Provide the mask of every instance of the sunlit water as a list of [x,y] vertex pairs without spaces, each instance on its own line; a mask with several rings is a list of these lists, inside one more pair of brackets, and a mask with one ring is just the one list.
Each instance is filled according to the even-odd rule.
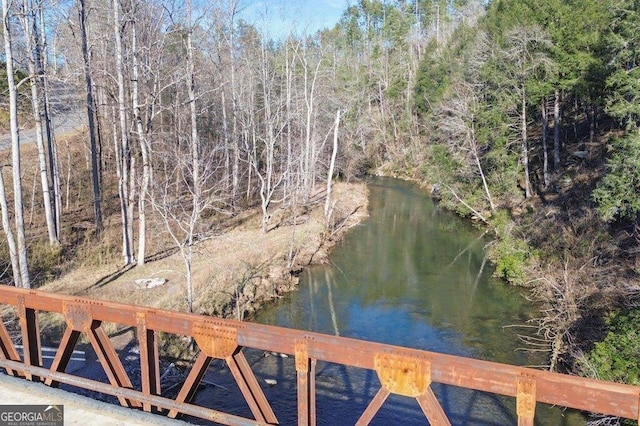
[[[530,332],[524,326],[537,312],[521,291],[492,277],[493,270],[486,261],[483,249],[488,240],[479,229],[438,207],[423,190],[411,183],[388,179],[374,179],[370,184],[369,218],[350,232],[331,255],[330,265],[310,268],[302,276],[300,290],[267,307],[252,321],[343,336],[517,365],[536,366],[545,360],[540,355],[518,349],[523,346],[518,334]],[[348,425],[356,422],[380,387],[376,373],[319,362],[317,370],[317,416],[319,425]],[[434,391],[452,423],[458,425],[500,425],[517,424],[514,399],[435,384]],[[276,379],[276,386],[262,385],[281,425],[296,424],[296,407],[295,368],[293,359],[257,351],[245,351],[258,380]],[[198,403],[253,418],[224,364],[218,361],[213,364],[205,378],[209,383],[197,396]],[[428,424],[415,400],[391,395],[374,419],[374,424]],[[583,424],[583,419],[577,414],[539,405],[537,409],[537,423],[543,425]]]

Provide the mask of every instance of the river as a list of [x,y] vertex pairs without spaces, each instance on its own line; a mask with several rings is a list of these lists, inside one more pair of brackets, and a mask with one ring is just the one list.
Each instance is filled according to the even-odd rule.
[[[329,265],[310,268],[301,277],[300,289],[261,311],[252,321],[361,339],[523,366],[536,366],[544,361],[543,355],[522,350],[523,345],[518,335],[531,332],[525,325],[538,313],[522,291],[494,278],[484,255],[484,247],[489,241],[484,232],[439,207],[424,190],[412,183],[384,178],[375,178],[370,183],[369,218],[348,234],[331,255]],[[319,425],[354,424],[380,387],[375,373],[319,362],[317,373],[317,416]],[[514,399],[435,384],[434,390],[453,425],[495,425],[517,424]],[[249,351],[248,358],[257,377],[276,379],[277,385],[266,387],[265,392],[281,424],[296,424],[295,370],[292,357]],[[391,396],[374,419],[374,424],[428,424],[414,399]],[[224,399],[230,411],[251,417],[222,362],[218,362],[211,367],[219,382],[196,397],[203,402],[209,398]],[[585,424],[580,414],[538,404],[536,422],[542,425]]]

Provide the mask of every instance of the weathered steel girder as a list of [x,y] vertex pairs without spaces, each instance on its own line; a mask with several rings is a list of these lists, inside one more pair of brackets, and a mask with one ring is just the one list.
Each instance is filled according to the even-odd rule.
[[[52,386],[62,383],[115,396],[122,405],[173,417],[183,413],[224,424],[278,424],[277,419],[243,353],[244,347],[294,355],[298,402],[298,424],[314,425],[316,421],[316,363],[322,361],[376,371],[381,387],[359,419],[357,424],[369,424],[390,394],[414,398],[431,424],[446,425],[450,423],[431,387],[432,382],[488,392],[515,398],[519,425],[533,425],[537,402],[639,420],[640,388],[631,386],[466,358],[316,333],[89,299],[4,286],[0,286],[0,304],[16,307],[24,350],[21,358],[4,324],[0,321],[0,365],[7,373]],[[254,417],[249,419],[191,404],[192,399],[212,359],[225,360]],[[191,337],[201,351],[175,400],[161,395],[158,338],[160,332]],[[102,323],[107,322],[135,328],[140,356],[140,390],[134,388]],[[66,327],[50,369],[43,368],[40,352],[40,335],[37,312],[54,312],[64,315]],[[109,384],[65,373],[78,339],[85,334],[107,375]]]

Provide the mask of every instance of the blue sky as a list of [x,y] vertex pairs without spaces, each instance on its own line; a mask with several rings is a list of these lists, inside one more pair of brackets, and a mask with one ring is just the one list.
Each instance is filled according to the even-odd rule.
[[241,0],[241,18],[254,25],[260,30],[277,39],[283,37],[293,29],[296,34],[314,34],[317,30],[331,27],[337,23],[348,4],[348,0]]

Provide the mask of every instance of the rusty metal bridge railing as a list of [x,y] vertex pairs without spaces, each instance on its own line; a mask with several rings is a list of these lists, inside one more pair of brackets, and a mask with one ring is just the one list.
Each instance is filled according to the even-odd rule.
[[[55,387],[62,383],[117,397],[122,405],[174,418],[183,414],[230,425],[277,424],[278,420],[244,355],[243,347],[294,355],[295,359],[298,425],[316,425],[316,363],[322,361],[376,371],[381,386],[360,417],[357,424],[368,424],[391,394],[414,398],[431,425],[446,425],[450,422],[431,388],[431,383],[441,383],[515,398],[519,425],[534,425],[536,402],[638,420],[640,416],[640,388],[632,386],[437,353],[283,328],[108,302],[4,286],[0,286],[0,304],[14,307],[17,311],[24,355],[19,354],[4,324],[0,320],[0,366],[9,374]],[[212,359],[225,360],[254,417],[250,419],[193,404],[192,399]],[[200,352],[175,400],[163,395],[160,387],[159,344],[160,333],[192,337]],[[141,383],[138,389],[134,387],[104,327],[105,322],[135,328],[138,341]],[[50,368],[42,368],[38,312],[52,312],[62,314],[66,323],[65,330]],[[109,383],[84,378],[65,372],[77,342],[84,333],[104,369]]]

